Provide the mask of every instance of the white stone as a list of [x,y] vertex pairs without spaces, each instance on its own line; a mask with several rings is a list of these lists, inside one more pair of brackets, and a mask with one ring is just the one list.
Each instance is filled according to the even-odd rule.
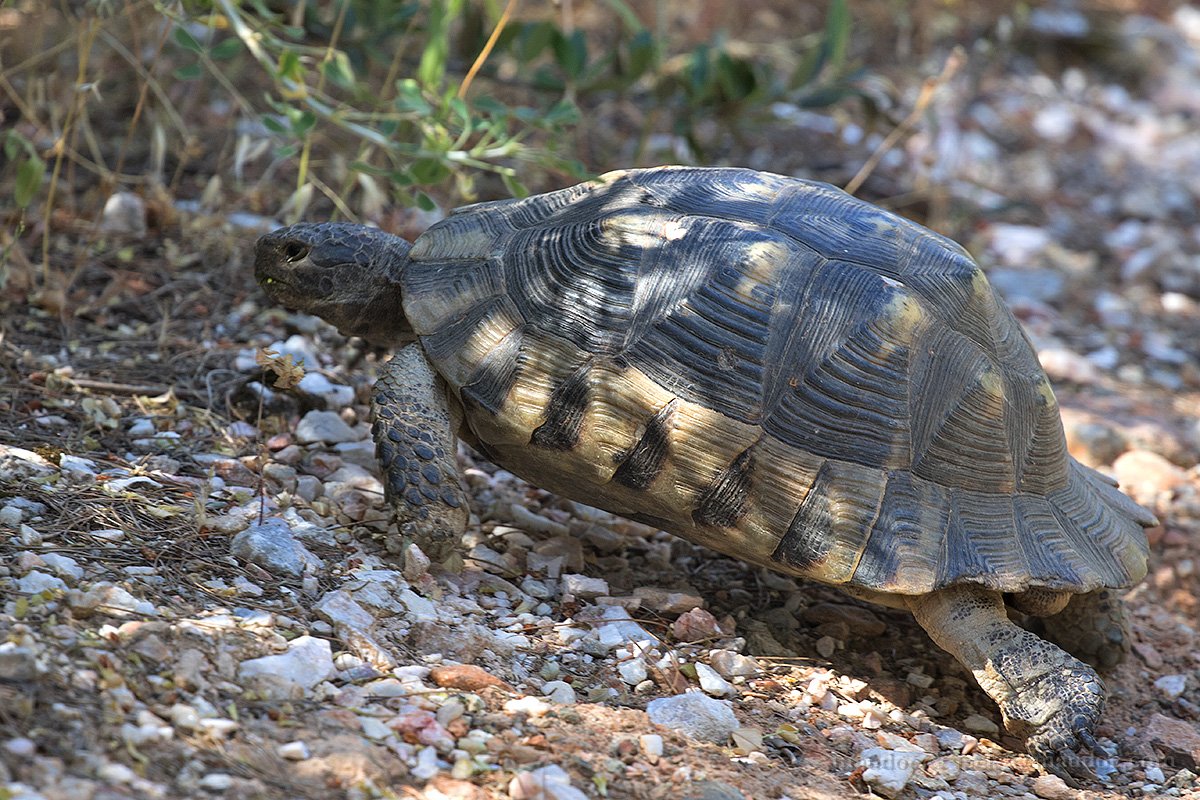
[[21,509],[14,505],[5,505],[0,511],[0,526],[15,528],[23,521],[23,513]]
[[639,736],[639,746],[644,754],[653,759],[662,756],[664,749],[664,745],[663,738],[657,734],[643,734]]
[[172,705],[169,714],[173,725],[186,731],[194,730],[199,726],[200,720],[200,713],[192,706],[180,703]]
[[226,773],[219,773],[215,772],[204,775],[199,782],[200,787],[213,792],[225,792],[233,786],[233,777]]
[[577,701],[576,692],[570,684],[560,680],[549,681],[541,687],[543,694],[552,702],[559,705],[574,705]]
[[1154,685],[1157,690],[1168,699],[1174,700],[1181,696],[1187,688],[1187,676],[1183,674],[1172,674],[1163,676],[1154,681]]
[[75,478],[93,479],[97,473],[98,469],[96,464],[91,460],[84,458],[67,454],[62,454],[59,458],[59,464],[61,471]]
[[755,659],[729,650],[713,650],[709,656],[709,662],[713,668],[725,678],[738,677],[750,677],[756,675],[760,668]]
[[397,597],[414,621],[421,622],[436,622],[438,618],[437,608],[431,601],[418,595],[410,589],[406,588],[399,593]]
[[708,694],[717,697],[723,697],[735,694],[736,690],[709,665],[701,663],[694,664],[701,689]]
[[136,437],[146,437],[156,435],[157,429],[153,421],[148,418],[140,418],[132,422],[127,431],[129,435]]
[[275,752],[282,758],[293,761],[298,761],[307,760],[311,754],[308,746],[304,741],[298,740],[278,745]]
[[323,374],[316,372],[307,372],[296,386],[301,392],[321,398],[325,401],[325,405],[330,408],[337,408],[347,406],[353,402],[354,396],[354,391],[351,387],[332,383]]
[[646,711],[652,722],[678,731],[692,738],[722,744],[726,743],[739,724],[728,701],[716,700],[699,691],[690,690],[682,694],[654,699],[648,705]]
[[125,537],[125,532],[119,529],[100,529],[87,532],[92,537],[106,541],[122,541]]
[[290,642],[286,653],[242,661],[238,667],[238,677],[243,680],[255,680],[261,682],[265,679],[275,687],[286,689],[292,687],[302,690],[309,690],[335,673],[330,641],[310,636],[300,636]]
[[646,665],[643,659],[639,657],[635,657],[618,663],[617,668],[618,673],[622,681],[628,685],[635,686],[647,679],[648,673]]
[[552,764],[534,770],[516,775],[509,783],[508,794],[511,800],[588,800],[588,795],[571,785],[569,776],[560,766]]
[[315,410],[307,413],[298,423],[295,434],[297,442],[304,444],[322,442],[330,444],[345,442],[356,441],[360,438],[354,430],[342,420],[337,413],[330,411],[321,411]]
[[542,717],[551,712],[554,708],[543,699],[531,696],[525,696],[505,701],[504,710],[509,713],[523,713],[534,718]]
[[366,737],[376,740],[382,740],[387,738],[392,735],[393,731],[386,723],[376,717],[364,716],[360,716],[359,718],[361,729]]
[[927,753],[908,750],[892,750],[880,747],[866,748],[860,755],[859,766],[865,768],[862,778],[876,793],[891,798],[897,797],[903,790],[919,765],[930,757]]
[[1152,783],[1161,785],[1166,780],[1165,775],[1161,768],[1156,764],[1151,764],[1145,768],[1144,773],[1146,780]]
[[231,553],[241,560],[256,564],[271,573],[300,577],[308,570],[318,570],[323,563],[295,538],[287,522],[278,518],[270,518],[259,524],[253,524],[234,536],[231,543]]
[[32,570],[16,581],[16,587],[19,592],[26,594],[37,594],[45,590],[58,591],[65,591],[69,588],[66,583],[58,577],[36,570]]
[[27,758],[31,757],[35,754],[37,749],[36,744],[33,740],[25,737],[15,737],[4,742],[4,750],[14,756],[22,758]]
[[83,577],[84,571],[75,559],[68,556],[57,553],[46,553],[41,556],[44,563],[52,569],[61,577],[67,578],[77,581]]
[[577,574],[564,574],[561,579],[563,592],[582,599],[592,599],[596,597],[609,595],[610,591],[608,582],[603,579]]
[[147,226],[146,220],[147,212],[146,203],[138,194],[126,191],[119,191],[109,196],[105,203],[101,216],[100,228],[103,232],[121,235],[140,236],[146,234]]

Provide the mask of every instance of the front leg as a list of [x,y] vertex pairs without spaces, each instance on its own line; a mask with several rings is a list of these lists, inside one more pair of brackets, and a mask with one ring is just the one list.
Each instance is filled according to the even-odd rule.
[[383,367],[372,393],[372,432],[384,477],[386,497],[392,508],[398,535],[387,539],[387,550],[399,553],[407,543],[413,542],[434,561],[442,561],[453,552],[466,528],[469,513],[456,462],[456,433],[460,423],[447,400],[445,381],[434,371],[419,344],[414,343],[397,352]]
[[1082,748],[1097,752],[1094,730],[1104,706],[1104,686],[1091,668],[1054,645],[1013,624],[1007,616],[1002,596],[977,586],[960,585],[908,599],[917,620],[936,643],[968,667],[982,688],[1000,705],[1007,730],[1027,738],[1027,749],[1041,764],[1074,786],[1078,779],[1094,778],[1094,774],[1076,751]]

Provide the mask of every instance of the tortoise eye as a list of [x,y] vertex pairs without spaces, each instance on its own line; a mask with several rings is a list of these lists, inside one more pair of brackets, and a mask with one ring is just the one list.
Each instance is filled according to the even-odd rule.
[[283,253],[288,262],[292,262],[299,261],[308,255],[310,248],[306,245],[293,241],[289,241],[284,246]]

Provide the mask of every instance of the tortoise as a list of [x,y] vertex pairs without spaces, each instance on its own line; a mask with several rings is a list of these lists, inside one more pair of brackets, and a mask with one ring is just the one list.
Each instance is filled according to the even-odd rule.
[[[525,199],[480,203],[460,208],[410,243],[369,227],[344,223],[297,224],[266,235],[256,245],[255,275],[271,299],[320,316],[344,333],[397,349],[373,389],[373,433],[397,530],[392,550],[411,542],[438,559],[454,549],[469,520],[456,460],[456,438],[536,486],[650,525],[754,564],[841,588],[852,596],[910,611],[935,642],[958,659],[999,706],[1006,726],[1044,766],[1070,781],[1092,775],[1078,751],[1102,752],[1093,735],[1106,692],[1092,665],[1112,667],[1129,648],[1129,629],[1118,592],[1144,577],[1153,516],[1119,491],[1113,481],[1069,456],[1056,399],[1028,337],[965,250],[947,238],[824,184],[738,168],[663,167],[607,173],[595,181]],[[1010,621],[1009,607],[1040,620],[1040,636]]]

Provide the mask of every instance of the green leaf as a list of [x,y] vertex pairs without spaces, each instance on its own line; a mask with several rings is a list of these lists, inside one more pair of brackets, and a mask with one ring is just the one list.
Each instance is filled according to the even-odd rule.
[[279,134],[285,134],[289,132],[288,128],[283,124],[277,116],[273,115],[262,115],[260,119],[263,125],[271,132]]
[[431,185],[439,183],[450,175],[450,170],[441,160],[434,158],[423,158],[415,160],[409,170],[416,183],[427,185]]
[[432,109],[430,105],[423,96],[420,86],[414,79],[406,78],[397,82],[397,96],[393,103],[394,107],[402,113],[412,112],[424,115],[431,113]]
[[426,194],[422,192],[418,192],[416,195],[416,203],[419,208],[425,211],[434,211],[437,207],[435,201]]
[[819,45],[808,52],[792,76],[791,87],[796,88],[815,82],[826,67],[836,70],[842,67],[845,58],[852,22],[845,0],[831,0],[822,37]]
[[189,81],[199,79],[203,74],[203,69],[201,65],[197,63],[182,66],[173,71],[173,76],[180,81]]
[[715,66],[716,79],[723,92],[725,99],[730,100],[742,100],[751,95],[756,87],[757,81],[752,68],[746,61],[734,58],[723,52],[718,55]]
[[195,53],[201,53],[204,48],[194,36],[182,26],[176,26],[173,31],[173,39],[178,46]]
[[700,44],[692,51],[688,73],[689,89],[694,98],[699,98],[709,93],[711,86],[712,79],[710,59],[711,53],[709,46],[705,44]]
[[501,179],[509,193],[516,198],[523,198],[529,196],[529,191],[525,185],[514,176],[505,173],[501,173]]
[[506,118],[509,114],[509,108],[502,102],[493,97],[485,96],[481,96],[473,101],[474,110],[491,118]]
[[832,0],[829,9],[826,21],[824,46],[827,52],[826,60],[835,70],[841,67],[844,61],[850,33],[852,20],[847,4],[845,0]]
[[230,37],[223,40],[211,49],[210,56],[215,60],[227,60],[238,54],[242,49],[242,45],[241,40],[236,37]]
[[578,80],[582,75],[587,65],[587,52],[585,36],[582,30],[576,29],[568,36],[559,35],[554,38],[554,48],[557,62],[569,80]]
[[358,172],[373,176],[382,177],[390,177],[391,171],[381,168],[360,160],[353,160],[347,165],[351,171]]
[[531,61],[541,54],[555,38],[558,33],[554,25],[548,22],[525,23],[522,27],[513,44],[513,55],[523,64]]
[[579,110],[575,104],[569,100],[563,98],[550,109],[546,113],[543,118],[544,122],[549,125],[567,125],[572,124],[578,121],[580,117]]
[[18,165],[14,190],[14,200],[18,208],[25,209],[30,203],[40,187],[45,173],[46,166],[44,161],[35,155],[30,155]]
[[298,137],[303,137],[310,131],[317,121],[317,116],[312,112],[306,110],[290,115],[290,120],[292,132]]
[[290,50],[286,50],[281,53],[278,66],[276,72],[277,77],[281,79],[289,79],[299,83],[303,82],[304,70],[303,65],[297,53]]
[[324,62],[322,66],[323,74],[337,86],[347,89],[353,89],[356,82],[354,72],[349,58],[344,51],[335,51],[332,58]]
[[449,32],[451,23],[461,10],[463,0],[431,0],[430,4],[426,46],[419,63],[417,73],[418,82],[425,89],[436,92],[442,83],[450,44]]
[[652,34],[646,30],[641,30],[629,42],[627,46],[627,58],[624,63],[622,72],[627,79],[631,81],[635,80],[643,75],[655,61],[657,48]]

